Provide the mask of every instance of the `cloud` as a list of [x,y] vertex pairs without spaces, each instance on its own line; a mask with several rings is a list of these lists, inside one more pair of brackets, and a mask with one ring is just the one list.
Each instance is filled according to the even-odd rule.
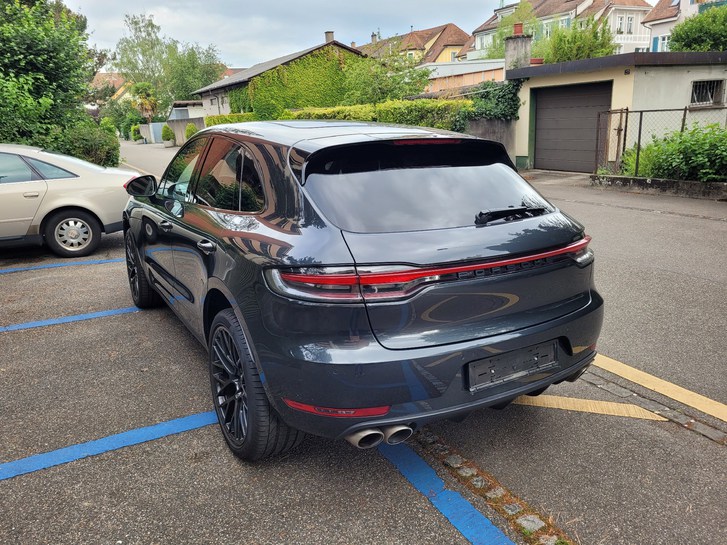
[[383,37],[407,33],[411,28],[418,29],[428,28],[451,22],[456,24],[469,33],[487,19],[500,0],[451,0],[445,3],[428,0],[368,0],[364,2],[331,2],[327,0],[247,2],[236,0],[175,0],[163,2],[156,0],[126,0],[122,2],[109,2],[105,0],[64,0],[68,7],[86,16],[91,34],[90,43],[113,50],[124,33],[124,14],[151,14],[164,35],[182,42],[196,42],[202,46],[215,45],[223,61],[230,66],[245,67],[322,43],[325,31],[334,31],[336,40],[346,44],[355,42],[359,45],[370,42],[371,32],[380,31]]

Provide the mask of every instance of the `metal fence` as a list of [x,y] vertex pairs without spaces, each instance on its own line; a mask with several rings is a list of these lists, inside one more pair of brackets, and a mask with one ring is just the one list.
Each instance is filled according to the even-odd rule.
[[727,129],[727,107],[717,108],[692,108],[686,107],[682,109],[652,110],[643,110],[633,111],[628,109],[614,110],[599,113],[596,152],[596,171],[618,174],[622,171],[622,159],[628,151],[630,160],[635,161],[634,176],[638,176],[641,150],[655,139],[659,139],[675,132],[688,130],[695,126],[703,126],[715,124]]

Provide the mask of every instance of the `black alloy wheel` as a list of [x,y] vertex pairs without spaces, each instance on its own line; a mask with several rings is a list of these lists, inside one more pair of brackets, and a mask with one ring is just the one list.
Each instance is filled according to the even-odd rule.
[[210,349],[210,369],[215,406],[222,429],[227,441],[237,448],[242,446],[248,434],[249,420],[248,398],[246,389],[243,365],[237,348],[229,330],[224,327],[218,327],[214,332]]
[[228,446],[235,456],[250,462],[285,452],[299,444],[306,434],[286,425],[272,408],[268,400],[239,321],[231,309],[226,309],[217,314],[211,325],[209,340],[209,369],[213,403],[223,435]]
[[138,251],[136,247],[131,231],[127,230],[125,234],[125,247],[127,274],[133,302],[138,308],[150,308],[158,306],[161,302],[160,296],[152,287],[146,277],[141,265]]

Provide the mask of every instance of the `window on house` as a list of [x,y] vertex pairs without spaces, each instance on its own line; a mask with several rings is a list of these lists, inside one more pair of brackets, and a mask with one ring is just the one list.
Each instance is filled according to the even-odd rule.
[[226,96],[222,96],[220,100],[221,101],[221,105],[225,105],[227,102],[227,98]]
[[706,81],[696,81],[692,82],[691,105],[696,106],[723,105],[724,101],[725,80],[710,80]]
[[616,30],[618,34],[623,33],[624,29],[624,17],[622,16],[618,16],[617,19],[617,26]]
[[668,52],[669,48],[668,44],[670,36],[668,35],[664,35],[660,37],[659,42],[659,51],[662,52]]
[[544,31],[544,35],[546,38],[550,38],[552,30],[551,27],[551,23],[546,23],[543,25]]
[[560,18],[559,24],[560,28],[569,28],[570,26],[570,17],[566,17],[561,19]]
[[414,53],[410,51],[408,52],[407,53],[407,58],[411,59],[414,58]]
[[482,50],[485,49],[485,37],[483,36],[478,36],[477,41],[477,48],[478,50]]
[[633,16],[628,16],[627,19],[627,23],[626,30],[627,34],[633,34],[634,19]]
[[210,105],[214,106],[217,105],[218,99],[215,97],[211,98],[210,99]]

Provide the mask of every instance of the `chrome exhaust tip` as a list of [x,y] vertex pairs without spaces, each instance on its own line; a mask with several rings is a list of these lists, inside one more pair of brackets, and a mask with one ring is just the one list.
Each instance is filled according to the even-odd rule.
[[403,425],[385,427],[383,430],[384,440],[388,445],[395,445],[404,442],[412,436],[413,430],[411,427]]
[[378,429],[364,429],[346,436],[345,439],[354,446],[360,449],[367,449],[377,447],[384,439],[384,433]]

